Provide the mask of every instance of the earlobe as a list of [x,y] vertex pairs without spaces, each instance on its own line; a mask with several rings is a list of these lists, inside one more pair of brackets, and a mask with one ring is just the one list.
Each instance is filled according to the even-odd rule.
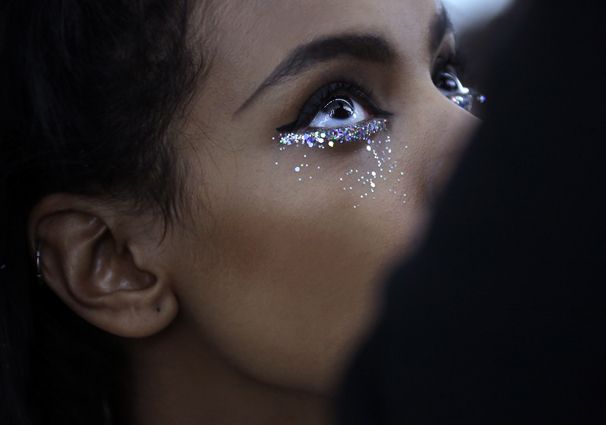
[[[51,195],[38,204],[30,217],[30,240],[39,240],[40,270],[43,280],[71,309],[88,322],[110,333],[125,337],[143,337],[152,335],[162,330],[172,322],[178,310],[176,298],[168,281],[161,276],[166,275],[159,269],[161,262],[148,260],[144,255],[147,241],[133,238],[136,232],[130,228],[127,216],[120,222],[116,216],[97,203],[73,195]],[[133,257],[134,250],[141,258]]]

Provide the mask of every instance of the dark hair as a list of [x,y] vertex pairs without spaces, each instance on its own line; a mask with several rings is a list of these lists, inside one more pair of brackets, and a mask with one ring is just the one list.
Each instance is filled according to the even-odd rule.
[[133,208],[154,208],[169,222],[178,212],[181,168],[174,152],[172,129],[189,101],[202,66],[198,55],[190,45],[187,24],[192,11],[188,0],[4,0],[0,9],[0,192],[0,424],[116,424],[112,415],[123,392],[124,362],[118,346],[109,335],[95,329],[73,314],[43,285],[37,282],[27,243],[26,222],[31,208],[45,195],[58,192],[103,196],[130,201]]

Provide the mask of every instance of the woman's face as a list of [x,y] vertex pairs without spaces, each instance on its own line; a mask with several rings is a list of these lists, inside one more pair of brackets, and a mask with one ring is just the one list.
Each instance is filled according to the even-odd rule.
[[[215,351],[228,365],[261,382],[325,394],[331,391],[353,347],[371,323],[378,292],[391,264],[411,249],[426,217],[428,206],[475,119],[441,93],[431,77],[446,69],[453,50],[453,38],[436,0],[267,0],[223,2],[214,13],[211,62],[187,120],[179,150],[187,167],[186,190],[191,215],[183,229],[174,229],[166,241],[172,256],[171,276],[180,304],[180,321],[196,335],[190,344]],[[349,134],[350,140],[335,137],[338,131]]]

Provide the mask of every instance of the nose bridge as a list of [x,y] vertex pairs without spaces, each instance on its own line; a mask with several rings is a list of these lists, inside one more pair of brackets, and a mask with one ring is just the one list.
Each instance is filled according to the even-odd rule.
[[464,149],[467,145],[473,133],[480,121],[470,113],[440,94],[436,98],[436,109],[441,112],[432,119],[432,137],[427,142],[427,149],[423,151],[425,168],[421,170],[421,187],[427,197],[434,199],[454,170]]
[[458,161],[463,150],[480,121],[471,114],[445,97],[435,87],[431,87],[415,97],[413,105],[407,108],[408,119],[398,127],[397,132],[394,136],[398,143],[404,144],[406,148],[401,150],[403,154],[401,161],[407,165],[409,176],[408,183],[413,185],[416,198],[424,203],[433,200],[451,174]]

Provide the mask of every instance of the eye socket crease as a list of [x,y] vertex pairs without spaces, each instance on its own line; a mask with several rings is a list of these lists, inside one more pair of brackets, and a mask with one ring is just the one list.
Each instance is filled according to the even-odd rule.
[[[395,47],[386,38],[381,35],[369,33],[348,33],[327,36],[296,47],[274,70],[233,114],[234,118],[241,113],[255,102],[264,91],[302,73],[315,65],[342,57],[350,57],[364,61],[389,65],[396,61],[397,55]],[[439,12],[430,23],[428,34],[428,44],[432,57],[438,49],[447,35],[454,32],[451,21],[445,8],[441,7]]]
[[342,57],[349,57],[368,62],[387,64],[395,62],[397,55],[394,46],[381,35],[348,33],[330,36],[304,44],[294,49],[275,69],[255,91],[239,108],[233,115],[237,115],[247,108],[268,88],[279,84],[304,72],[315,65]]

